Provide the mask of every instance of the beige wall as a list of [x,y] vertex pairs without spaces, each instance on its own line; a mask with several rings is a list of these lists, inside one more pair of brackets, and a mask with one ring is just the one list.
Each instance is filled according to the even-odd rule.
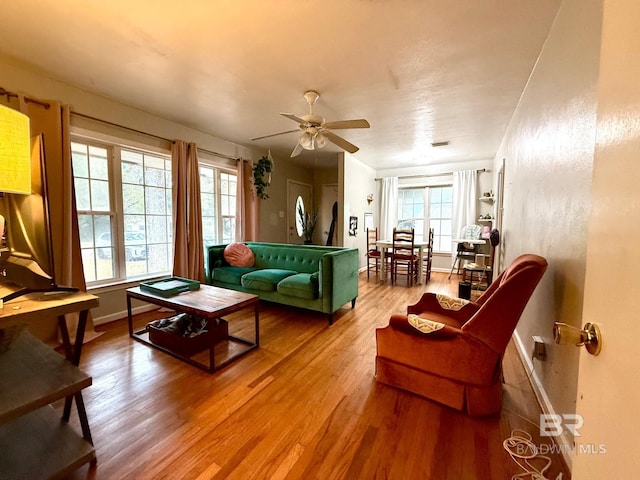
[[165,138],[172,139],[180,139],[196,142],[198,147],[234,157],[240,157],[256,160],[260,157],[260,152],[235,144],[188,127],[117,102],[58,81],[53,80],[24,66],[17,60],[0,55],[1,86],[8,90],[20,92],[37,98],[57,100],[70,105],[73,112],[77,112]]
[[261,200],[260,209],[260,218],[259,241],[284,243],[288,243],[287,228],[287,180],[294,180],[302,183],[313,184],[313,170],[287,159],[275,158],[275,169],[272,175],[271,185],[267,188],[268,199]]
[[540,335],[547,345],[547,360],[527,365],[536,369],[532,377],[542,386],[542,402],[559,414],[575,412],[579,350],[554,344],[552,330],[555,320],[580,326],[585,282],[587,231],[591,202],[590,190],[592,177],[596,120],[596,88],[598,76],[601,22],[601,2],[597,0],[566,0],[563,4],[513,117],[495,160],[496,167],[505,158],[504,224],[502,231],[502,246],[506,264],[522,253],[534,253],[544,256],[549,264],[548,270],[526,309],[517,328],[517,335],[523,348],[525,360],[531,363],[532,335]]
[[[376,170],[366,165],[350,154],[345,153],[340,163],[342,167],[338,169],[341,176],[340,183],[343,187],[344,209],[344,217],[341,222],[343,230],[342,235],[342,246],[350,248],[359,248],[360,267],[366,267],[366,233],[364,229],[364,213],[372,211],[372,207],[368,205],[366,198],[368,194],[376,192]],[[349,216],[357,216],[357,236],[349,236]]]
[[[325,210],[322,209],[323,201],[323,186],[331,186],[332,191],[337,191],[338,179],[338,172],[337,165],[329,168],[318,168],[314,170],[314,179],[313,183],[314,201],[315,207],[319,208],[318,226],[314,235],[314,243],[322,245],[326,245],[332,219],[332,210],[329,206],[330,201],[328,199]],[[333,240],[333,246],[337,246],[336,242],[338,238],[339,232],[335,232]],[[338,207],[341,204],[338,198]]]

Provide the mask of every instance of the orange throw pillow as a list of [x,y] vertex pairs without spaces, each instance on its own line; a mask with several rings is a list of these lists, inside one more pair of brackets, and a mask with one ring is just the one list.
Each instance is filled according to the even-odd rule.
[[250,267],[254,265],[255,261],[254,255],[251,249],[245,243],[234,242],[236,243],[231,243],[226,246],[223,254],[225,259],[231,266],[242,267]]

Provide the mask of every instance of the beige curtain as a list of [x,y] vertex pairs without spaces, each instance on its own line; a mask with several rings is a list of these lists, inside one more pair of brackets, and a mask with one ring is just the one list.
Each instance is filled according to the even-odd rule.
[[[70,148],[70,110],[68,106],[52,101],[33,102],[20,93],[17,99],[10,97],[10,101],[4,103],[19,110],[30,118],[30,126],[31,136],[42,134],[43,138],[46,176],[46,186],[48,194],[49,219],[51,227],[51,237],[56,283],[61,286],[77,288],[82,291],[86,291],[86,286],[82,262]],[[57,323],[54,318],[52,322],[44,321],[32,326],[38,336],[46,340],[55,340],[58,335]],[[78,314],[68,314],[66,318],[71,339],[75,338]],[[99,335],[94,330],[90,313],[84,340],[88,341]]]
[[253,177],[252,162],[238,158],[237,163],[237,181],[236,204],[236,241],[258,241],[258,234],[260,201],[257,197],[253,185]]
[[172,143],[172,187],[174,234],[175,249],[174,256],[173,275],[192,279],[205,282],[204,258],[199,173],[196,144],[177,140]]

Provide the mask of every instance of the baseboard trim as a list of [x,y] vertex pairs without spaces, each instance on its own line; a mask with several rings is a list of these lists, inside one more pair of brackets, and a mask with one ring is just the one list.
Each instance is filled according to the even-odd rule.
[[[127,318],[128,314],[126,310],[99,317],[94,317],[93,322],[95,326],[104,324],[108,323],[125,318]],[[147,304],[132,308],[132,314],[134,315],[158,309],[158,305]]]
[[[519,335],[516,330],[513,336],[518,353],[523,364],[527,372],[530,372],[529,378],[532,389],[543,414],[556,414],[554,407],[536,372],[532,361]],[[552,437],[556,444],[568,469],[572,469],[572,452],[574,447],[573,440],[565,432],[561,435]]]
[[451,272],[449,271],[451,270],[447,268],[437,267],[432,267],[432,272],[447,273]]

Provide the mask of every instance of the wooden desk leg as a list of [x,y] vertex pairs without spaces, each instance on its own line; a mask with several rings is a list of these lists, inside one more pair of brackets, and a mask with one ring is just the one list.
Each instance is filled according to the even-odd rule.
[[93,443],[88,421],[82,395],[81,392],[77,392],[74,396],[76,401],[80,423],[83,434],[83,438],[93,445]]
[[131,301],[131,297],[128,295],[126,296],[127,300],[127,306],[128,322],[129,336],[133,338],[133,329],[132,314]]
[[[88,316],[88,310],[84,310],[79,313],[78,325],[77,326],[75,342],[72,349],[70,343],[70,339],[64,314],[58,317],[58,322],[64,346],[66,358],[75,366],[79,366]],[[76,404],[84,438],[92,444],[91,435],[81,392],[78,392],[72,396],[65,397],[65,402],[62,419],[67,423],[70,418],[70,414],[73,398],[76,400]]]
[[75,342],[73,353],[73,357],[72,362],[75,366],[79,366],[84,339],[84,335],[86,330],[86,326],[88,317],[88,310],[84,310],[80,312],[79,316]]
[[62,339],[62,345],[65,353],[65,357],[68,361],[72,361],[73,355],[71,347],[70,339],[66,322],[65,315],[58,315],[58,325]]

